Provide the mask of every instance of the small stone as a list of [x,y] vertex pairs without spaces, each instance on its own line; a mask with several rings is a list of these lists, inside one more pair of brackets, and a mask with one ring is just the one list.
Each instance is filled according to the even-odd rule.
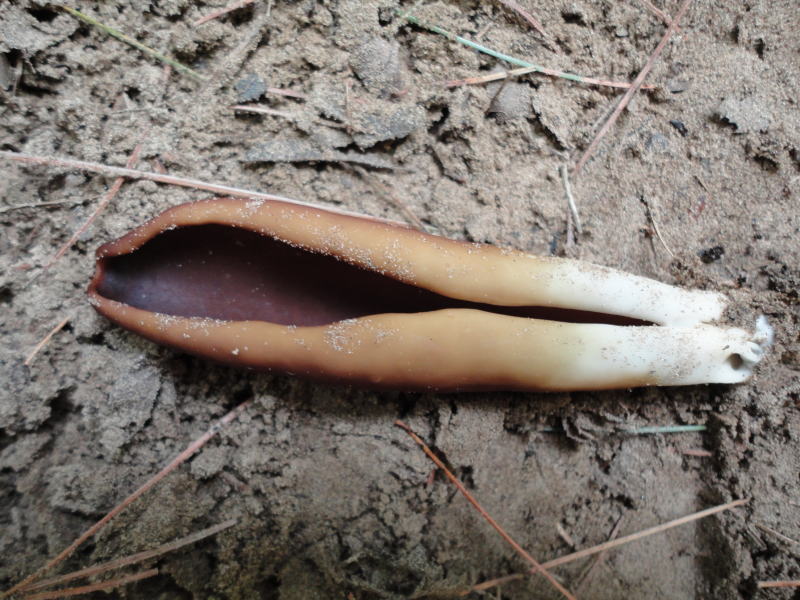
[[190,469],[192,475],[199,479],[207,479],[219,473],[229,461],[228,456],[228,449],[223,446],[211,447],[205,450],[191,462]]
[[350,66],[358,78],[363,82],[367,89],[374,93],[385,94],[402,89],[402,63],[399,42],[391,41],[378,37],[367,41],[353,52],[350,59]]
[[666,153],[669,149],[669,139],[665,136],[659,133],[652,133],[645,144],[647,150],[657,153]]
[[497,115],[498,119],[502,121],[524,118],[531,114],[531,94],[530,89],[527,85],[515,82],[501,82],[503,81],[487,86],[487,91],[494,96],[491,105],[489,109],[489,113]]
[[666,88],[669,92],[674,94],[681,93],[689,89],[690,85],[688,81],[681,79],[673,78],[668,80],[666,84]]
[[769,128],[772,119],[772,115],[765,105],[755,98],[751,97],[740,99],[728,97],[720,104],[717,110],[717,116],[731,124],[736,126],[736,133],[743,133],[765,131]]
[[686,137],[688,134],[688,130],[686,126],[682,121],[676,120],[670,120],[669,122],[671,126],[675,128],[682,137]]
[[796,344],[788,348],[781,356],[781,363],[796,371],[800,371],[800,344]]
[[403,139],[424,125],[425,117],[423,109],[415,105],[395,106],[382,107],[376,106],[376,112],[363,111],[363,113],[354,115],[359,132],[354,134],[353,139],[360,148],[367,149],[383,141]]
[[235,83],[234,88],[238,94],[237,98],[239,102],[247,102],[256,100],[260,98],[265,94],[267,87],[265,82],[256,73],[250,73]]
[[709,264],[713,262],[717,261],[724,255],[725,251],[723,246],[715,246],[710,248],[701,250],[697,253],[703,263]]

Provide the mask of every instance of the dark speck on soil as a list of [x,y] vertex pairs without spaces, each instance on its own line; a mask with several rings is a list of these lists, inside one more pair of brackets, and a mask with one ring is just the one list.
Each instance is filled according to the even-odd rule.
[[701,258],[702,262],[708,264],[720,260],[725,253],[724,247],[718,245],[713,247],[701,250],[698,252],[698,256]]

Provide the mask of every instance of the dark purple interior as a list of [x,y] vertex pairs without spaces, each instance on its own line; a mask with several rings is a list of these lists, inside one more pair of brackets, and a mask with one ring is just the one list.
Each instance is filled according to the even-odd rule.
[[177,316],[214,318],[224,320],[256,320],[285,325],[314,326],[372,314],[424,312],[447,308],[470,308],[508,315],[549,319],[571,322],[596,322],[620,324],[642,324],[630,319],[577,311],[531,307],[505,307],[454,300],[351,265],[330,256],[311,253],[250,231],[223,225],[201,225],[163,232],[131,254],[106,259],[97,289],[102,296],[145,310]]

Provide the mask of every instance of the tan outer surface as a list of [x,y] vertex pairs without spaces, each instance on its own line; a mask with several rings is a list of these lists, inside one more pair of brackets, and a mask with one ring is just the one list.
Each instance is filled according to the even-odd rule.
[[98,252],[99,257],[124,254],[132,251],[162,231],[176,227],[216,223],[245,228],[315,252],[330,254],[350,263],[456,299],[508,306],[539,306],[563,308],[626,316],[660,324],[685,325],[715,320],[721,316],[725,300],[720,295],[701,291],[685,290],[604,267],[567,259],[539,257],[486,245],[456,241],[381,222],[278,201],[247,200],[219,198],[177,206],[168,210],[120,239],[105,245]]
[[661,383],[635,361],[627,368],[614,368],[612,361],[604,368],[583,369],[580,365],[602,360],[603,344],[599,331],[633,329],[603,325],[580,325],[505,316],[476,310],[454,309],[412,314],[383,314],[314,327],[294,327],[254,321],[229,322],[207,319],[175,317],[141,310],[90,293],[92,303],[99,312],[118,324],[150,339],[219,362],[261,370],[274,370],[317,379],[396,389],[434,389],[446,391],[490,389],[529,390],[574,390],[631,387]]

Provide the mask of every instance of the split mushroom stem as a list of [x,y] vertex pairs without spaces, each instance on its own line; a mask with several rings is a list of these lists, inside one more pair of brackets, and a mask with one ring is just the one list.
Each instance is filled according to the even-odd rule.
[[705,383],[736,383],[746,380],[763,353],[763,340],[742,330],[707,324],[721,317],[726,298],[716,293],[686,290],[599,266],[569,260],[537,257],[484,245],[454,241],[364,217],[346,215],[280,201],[254,201],[220,198],[175,207],[98,251],[98,268],[88,292],[96,309],[115,322],[150,339],[225,363],[257,369],[277,370],[325,380],[404,389],[472,390],[479,389],[574,390]]

